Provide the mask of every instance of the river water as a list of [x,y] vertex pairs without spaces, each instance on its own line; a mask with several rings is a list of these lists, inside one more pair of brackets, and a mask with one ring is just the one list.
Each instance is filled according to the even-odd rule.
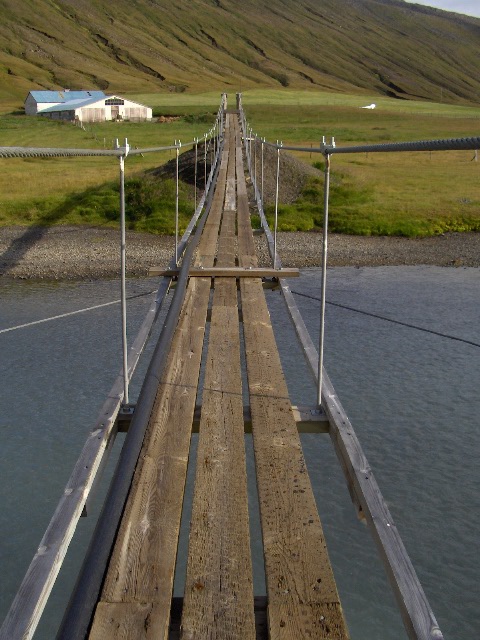
[[[328,301],[373,314],[367,315],[328,304],[325,365],[352,422],[446,639],[476,638],[480,632],[479,553],[480,510],[478,496],[479,479],[480,348],[461,340],[479,343],[480,269],[422,267],[334,268],[328,272]],[[0,334],[0,422],[2,446],[0,452],[0,619],[3,619],[45,530],[88,433],[120,367],[119,308],[113,305]],[[302,441],[352,639],[357,640],[394,640],[407,637],[369,531],[357,518],[328,435],[302,435]],[[118,299],[119,283],[111,280],[80,283],[41,283],[5,281],[1,283],[0,330]],[[293,404],[314,404],[315,390],[277,291],[267,293]],[[37,633],[42,640],[53,638],[88,540],[102,496],[101,490],[93,514],[82,520]],[[318,335],[320,271],[308,268],[290,287],[299,294],[297,301],[314,341]],[[129,280],[128,284],[129,335],[133,337],[149,306],[153,280]],[[255,561],[255,591],[263,593],[259,523],[252,517],[252,545]],[[186,544],[185,534],[180,547],[176,593],[181,592]],[[453,339],[378,319],[376,314],[457,338]],[[106,476],[107,480],[124,436],[119,436]],[[132,395],[138,394],[138,383],[132,383]],[[250,486],[251,500],[255,507],[255,490]]]

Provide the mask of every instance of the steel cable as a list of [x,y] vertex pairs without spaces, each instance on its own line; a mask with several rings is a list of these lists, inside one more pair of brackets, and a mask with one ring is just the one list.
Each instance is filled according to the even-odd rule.
[[[448,339],[457,341],[480,348],[480,344],[469,340],[423,327],[384,316],[352,307],[338,303],[332,302],[327,300],[326,304],[337,307],[357,313],[368,316],[388,322],[400,325],[409,328],[424,332]],[[291,290],[293,294],[320,302],[320,298],[306,294]]]

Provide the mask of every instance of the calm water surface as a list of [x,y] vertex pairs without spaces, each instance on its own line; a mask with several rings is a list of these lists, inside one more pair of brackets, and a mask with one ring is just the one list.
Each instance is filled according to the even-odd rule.
[[[327,305],[326,368],[352,421],[446,639],[472,639],[480,633],[480,598],[477,586],[480,570],[478,535],[480,529],[479,482],[480,348]],[[0,619],[3,619],[45,530],[91,426],[120,366],[119,310],[117,305],[0,334],[1,407],[0,498]],[[358,521],[328,435],[303,435],[302,442],[351,634],[354,640],[395,640],[406,636],[383,569],[366,527]],[[479,343],[480,270],[425,267],[385,267],[329,269],[328,300]],[[118,299],[118,281],[51,284],[7,281],[1,284],[0,329]],[[277,292],[267,294],[293,402],[314,404],[315,391]],[[36,638],[52,639],[94,523],[95,513],[82,521]],[[313,268],[291,283],[293,291],[319,297],[320,272]],[[134,337],[151,301],[147,295],[129,301],[129,334]],[[298,296],[297,301],[314,340],[318,339],[318,301]],[[254,514],[252,525],[252,547],[256,561],[255,590],[262,593],[260,528]],[[128,295],[137,295],[152,290],[152,280],[130,280]],[[187,540],[182,536],[176,590],[180,594]],[[250,497],[255,515],[256,492],[251,482]],[[138,385],[133,384],[132,395],[138,393]]]

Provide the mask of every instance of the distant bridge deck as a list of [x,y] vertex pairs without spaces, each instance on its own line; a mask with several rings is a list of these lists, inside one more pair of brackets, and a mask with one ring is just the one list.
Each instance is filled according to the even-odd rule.
[[181,638],[257,638],[251,559],[245,450],[239,309],[242,314],[248,390],[265,559],[269,634],[260,637],[283,638],[348,638],[343,615],[275,341],[260,277],[248,278],[236,277],[199,277],[197,271],[202,268],[258,267],[251,228],[238,119],[228,114],[224,147],[212,206],[194,259],[195,277],[190,279],[164,373],[161,379],[129,496],[95,613],[89,638],[168,638],[177,549],[191,437],[210,300],[211,316],[202,399],[192,520],[190,528],[187,576],[181,619]]

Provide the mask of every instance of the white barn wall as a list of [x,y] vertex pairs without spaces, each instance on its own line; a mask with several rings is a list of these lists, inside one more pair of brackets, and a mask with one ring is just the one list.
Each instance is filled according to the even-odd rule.
[[79,109],[77,109],[74,113],[80,122],[105,122],[106,118],[105,108],[98,108],[91,106]]
[[116,119],[116,113],[120,119],[125,120],[143,121],[152,119],[152,109],[129,100],[122,98],[118,98],[125,104],[113,105],[106,104],[104,103],[112,98],[107,98],[76,110],[75,114],[80,122],[97,122]]

